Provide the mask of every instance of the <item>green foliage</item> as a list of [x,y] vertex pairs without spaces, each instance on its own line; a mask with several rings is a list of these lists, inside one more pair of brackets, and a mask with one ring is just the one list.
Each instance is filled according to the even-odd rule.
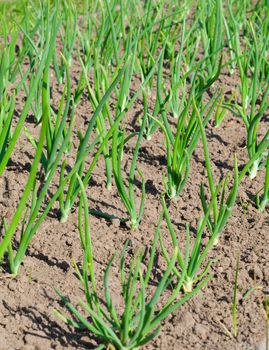
[[[109,285],[110,273],[116,254],[113,254],[105,270],[103,283],[104,299],[98,296],[94,271],[93,254],[89,224],[88,202],[82,180],[78,176],[78,180],[81,187],[81,195],[79,209],[79,227],[84,256],[82,273],[76,265],[77,273],[85,293],[86,303],[81,302],[80,306],[90,317],[85,317],[60,291],[56,291],[63,302],[72,314],[73,318],[69,319],[58,310],[54,311],[63,321],[79,330],[86,330],[95,335],[99,338],[104,347],[117,350],[132,350],[137,349],[150,341],[159,333],[162,321],[200,291],[208,281],[211,276],[207,277],[191,291],[186,292],[184,296],[180,294],[184,281],[186,271],[182,272],[182,277],[178,279],[173,273],[178,255],[178,247],[175,247],[173,254],[169,256],[167,266],[154,291],[150,286],[153,272],[156,250],[159,238],[161,219],[158,225],[149,256],[146,271],[142,272],[142,263],[145,258],[145,252],[143,248],[137,250],[130,263],[127,269],[127,254],[128,240],[125,244],[120,257],[120,268],[121,294],[123,298],[123,312],[119,314],[114,303]],[[167,300],[159,306],[161,298]],[[84,221],[82,218],[84,212]]]
[[[30,169],[12,218],[3,218],[0,246],[0,262],[7,261],[11,274],[17,275],[31,241],[50,211],[58,205],[60,221],[66,221],[71,210],[78,208],[80,238],[84,254],[82,272],[76,265],[76,271],[82,284],[86,299],[81,313],[59,292],[61,298],[74,316],[72,320],[57,312],[61,319],[78,329],[87,329],[101,340],[103,348],[107,345],[111,349],[137,349],[155,337],[160,330],[162,321],[198,292],[210,278],[209,269],[212,263],[207,258],[232,214],[239,188],[247,173],[252,180],[263,168],[264,182],[255,202],[260,210],[265,210],[269,201],[269,133],[266,116],[269,105],[269,67],[268,63],[269,41],[269,11],[268,0],[253,2],[249,0],[223,2],[222,0],[143,1],[127,0],[51,0],[41,1],[25,0],[21,1],[0,1],[0,176],[8,174],[8,167],[21,140],[27,139],[31,148]],[[90,183],[95,167],[104,160],[107,190],[115,189],[128,214],[120,222],[128,222],[131,229],[138,229],[146,204],[146,179],[141,170],[140,147],[146,147],[158,136],[165,145],[166,174],[162,177],[166,199],[178,198],[184,190],[190,178],[192,160],[200,140],[203,148],[204,162],[204,178],[199,194],[203,211],[193,237],[187,224],[183,240],[178,238],[170,217],[168,203],[162,195],[162,214],[149,253],[141,247],[131,260],[128,255],[128,242],[123,248],[120,259],[121,293],[123,300],[122,313],[116,309],[109,284],[110,274],[116,258],[114,253],[108,264],[103,281],[104,298],[97,293],[93,251],[89,226],[89,210],[86,192],[91,191]],[[213,124],[221,128],[226,112],[231,112],[230,118],[240,118],[246,130],[246,150],[248,159],[239,172],[235,155],[232,184],[228,175],[218,181],[214,177],[206,133]],[[154,262],[159,250],[166,266],[152,293]],[[239,83],[227,93],[222,85],[224,74],[239,76]],[[74,117],[83,103],[88,103],[83,125],[77,126]],[[161,225],[164,218],[170,239],[165,240]],[[37,132],[33,133],[28,122],[30,115]],[[55,90],[62,92],[58,101],[53,98]],[[236,334],[236,307],[233,311],[234,330]],[[110,219],[113,215],[95,211],[99,215]],[[146,272],[141,270],[145,260],[147,264]],[[125,165],[127,151],[131,160]]]

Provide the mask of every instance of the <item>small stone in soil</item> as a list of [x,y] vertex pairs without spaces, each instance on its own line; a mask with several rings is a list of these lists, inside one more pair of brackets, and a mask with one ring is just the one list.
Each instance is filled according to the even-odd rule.
[[205,326],[198,324],[196,324],[194,328],[194,331],[197,336],[199,336],[200,339],[205,340],[207,339],[208,334],[208,330]]
[[[266,336],[258,345],[256,349],[257,350],[267,350],[266,341],[267,341]],[[269,336],[269,329],[268,331],[268,338]]]
[[190,312],[185,312],[182,317],[180,321],[181,325],[181,328],[183,324],[183,329],[186,328],[190,329],[191,328],[194,326],[195,322],[195,321]]
[[68,246],[72,246],[73,240],[71,238],[67,238],[69,239],[66,239],[66,245]]

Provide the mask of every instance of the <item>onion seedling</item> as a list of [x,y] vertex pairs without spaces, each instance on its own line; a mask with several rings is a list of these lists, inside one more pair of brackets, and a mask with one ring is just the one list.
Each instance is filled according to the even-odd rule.
[[[169,100],[169,106],[171,110],[173,117],[178,119],[186,102],[186,81],[181,79],[182,74],[179,73],[182,71],[183,59],[183,52],[186,39],[186,21],[184,18],[182,25],[181,35],[180,42],[181,43],[180,48],[177,54],[175,54],[175,50],[172,51],[171,58],[171,86]],[[180,96],[180,89],[182,86],[182,96]],[[188,35],[191,33],[189,31]]]
[[[78,51],[78,57],[82,67],[83,67],[82,71],[81,71],[77,86],[75,90],[74,97],[74,102],[76,106],[78,105],[87,86],[88,79],[87,78],[89,72],[91,68],[92,62],[89,45],[85,44],[86,39],[84,38],[82,32],[81,34],[78,28],[78,36],[80,36],[83,54],[82,56]],[[86,78],[85,75],[85,71],[86,73]]]
[[[143,89],[155,72],[156,67],[160,58],[160,56],[146,78],[132,97],[126,104],[124,110],[118,112],[113,122],[99,147],[89,167],[84,176],[83,177],[84,165],[84,159],[88,156],[89,152],[96,143],[96,139],[89,147],[88,143],[91,135],[96,125],[96,121],[104,107],[108,99],[115,87],[119,82],[129,61],[128,58],[125,64],[118,72],[107,91],[101,100],[90,121],[84,137],[82,136],[79,150],[77,154],[76,163],[73,167],[73,169],[79,167],[78,175],[82,178],[84,186],[86,187],[92,175],[92,171],[98,159],[112,137],[114,132],[118,129],[120,123],[128,111],[135,102]],[[71,180],[69,183],[65,200],[63,194],[61,196],[62,200],[60,201],[61,221],[66,221],[69,213],[74,204],[80,189],[77,182],[74,171],[73,170]],[[63,192],[64,187],[60,186]],[[70,179],[70,175],[66,178]],[[61,184],[64,184],[64,179]],[[161,51],[160,55],[163,55]]]
[[[24,243],[20,245],[20,253],[19,250],[16,257],[18,262],[14,265],[19,267],[31,239],[38,229],[48,214],[55,202],[59,199],[60,204],[60,208],[63,208],[65,204],[63,196],[63,192],[67,184],[72,180],[74,176],[78,179],[78,174],[85,159],[98,142],[98,138],[93,141],[90,146],[86,147],[85,152],[81,154],[80,158],[76,162],[68,174],[64,176],[63,172],[66,166],[66,162],[63,162],[59,185],[57,190],[51,199],[47,202],[43,212],[40,209],[49,187],[53,174],[54,174],[61,159],[63,152],[70,137],[69,133],[71,133],[73,126],[74,114],[73,111],[67,136],[62,144],[52,168],[39,196],[36,203],[31,211],[31,215],[27,223],[27,227],[24,231],[23,237]],[[119,124],[124,117],[126,112],[133,104],[137,99],[143,87],[143,83],[138,90],[130,100],[127,105],[126,110],[119,113],[110,129],[105,136],[103,141],[99,146],[87,171],[82,180],[84,186],[86,187],[91,177],[92,171],[96,164],[105,146],[113,135],[114,131],[119,128]],[[74,201],[80,191],[80,186],[78,181],[78,188],[74,189],[73,195]],[[156,68],[156,65],[149,74],[147,78],[150,79]],[[145,84],[147,84],[147,80],[145,80]],[[0,254],[1,252],[1,245],[0,247]]]
[[[54,203],[61,194],[62,188],[59,188],[55,195],[46,203],[46,207],[42,214],[42,206],[45,203],[48,191],[52,181],[52,179],[62,158],[63,153],[66,148],[71,136],[71,134],[74,124],[74,108],[71,114],[70,124],[64,141],[57,152],[57,155],[53,164],[42,185],[38,189],[35,181],[33,185],[34,187],[32,194],[32,199],[28,216],[27,210],[24,216],[21,233],[19,244],[16,253],[11,249],[11,228],[14,229],[12,225],[16,218],[14,216],[10,225],[7,230],[3,241],[0,246],[0,252],[5,243],[8,239],[10,240],[9,247],[9,251],[8,251],[10,267],[12,274],[17,275],[22,262],[29,245],[33,237],[44,220]],[[38,196],[37,195],[37,190],[39,191]]]
[[269,139],[264,139],[264,137],[262,141],[259,145],[259,148],[257,152],[254,155],[247,163],[243,168],[239,174],[238,180],[239,178],[239,183],[243,180],[247,173],[249,173],[250,169],[252,168],[254,163],[268,150],[269,146]]
[[[70,149],[71,142],[70,139],[70,135],[67,134],[66,127],[69,110],[71,102],[71,83],[70,74],[67,61],[64,56],[62,58],[65,63],[65,74],[67,82],[62,95],[59,106],[58,112],[54,113],[50,106],[50,99],[49,78],[45,73],[42,82],[43,89],[42,90],[42,118],[46,112],[48,116],[48,128],[46,134],[46,151],[42,151],[41,162],[43,167],[45,178],[47,178],[57,155],[57,152],[63,143],[65,141],[66,149]],[[29,140],[36,149],[38,144],[27,129],[25,129],[27,136]],[[66,98],[66,106],[63,105]],[[48,88],[43,88],[45,84]],[[69,140],[66,139],[69,135]]]
[[[51,43],[54,39],[52,38],[56,36],[57,20],[56,22],[57,14],[57,6],[55,6],[54,11],[51,16],[47,16],[48,23],[47,24],[46,38],[46,42],[42,56],[42,57],[39,63],[38,68],[31,85],[29,91],[26,101],[23,108],[19,119],[10,139],[7,147],[3,157],[0,162],[0,176],[2,175],[9,160],[19,137],[24,124],[26,118],[31,107],[32,101],[37,88],[41,78],[44,67],[48,59],[49,53],[50,48],[51,50]],[[50,23],[50,17],[52,18],[52,23]]]
[[[74,104],[72,107],[70,122],[64,138],[61,142],[63,132],[67,127],[67,119],[69,111],[70,99],[67,100],[64,111],[63,108],[63,102],[64,98],[62,99],[58,114],[58,124],[51,135],[51,138],[48,138],[48,132],[52,130],[49,128],[50,118],[50,107],[49,103],[50,99],[49,95],[50,87],[49,80],[51,59],[53,54],[54,40],[56,40],[56,31],[51,33],[52,37],[50,42],[51,46],[47,59],[43,75],[42,94],[42,119],[41,130],[39,140],[36,144],[36,153],[31,168],[28,180],[24,191],[14,215],[9,224],[6,220],[4,224],[5,232],[4,237],[0,244],[0,259],[2,260],[6,250],[8,253],[9,263],[12,274],[16,275],[33,236],[48,212],[44,215],[40,215],[40,210],[42,205],[47,196],[47,193],[53,177],[62,158],[63,153],[70,141],[74,118]],[[50,152],[47,159],[47,168],[44,169],[44,179],[40,183],[38,188],[38,166],[40,161],[44,156],[43,145],[51,140],[51,145],[46,147]],[[22,228],[19,242],[16,254],[13,250],[12,243],[12,239],[18,227],[20,221],[22,217]],[[30,206],[30,210],[27,209],[28,198],[32,198]],[[55,198],[48,204],[46,209],[51,207]],[[53,20],[57,21],[57,11]],[[70,76],[67,69],[67,77]],[[64,113],[62,119],[60,113]],[[70,90],[70,85],[67,89]]]
[[[0,258],[2,258],[7,247],[8,249],[8,253],[10,269],[12,274],[17,275],[21,264],[32,238],[41,224],[44,220],[56,199],[60,196],[62,189],[59,189],[54,197],[46,203],[46,207],[41,215],[42,206],[46,200],[49,187],[60,163],[63,154],[71,137],[74,123],[74,106],[72,107],[70,120],[66,135],[62,143],[57,148],[53,147],[53,161],[47,173],[44,171],[45,177],[38,188],[37,179],[38,163],[42,156],[42,145],[45,141],[48,128],[49,116],[46,103],[43,103],[43,118],[40,138],[37,146],[36,153],[27,184],[26,185],[25,190],[10,224],[5,223],[5,235],[0,245]],[[24,211],[24,216],[22,222],[22,226],[20,238],[16,253],[13,251],[12,244],[12,238],[18,226],[21,217]],[[33,189],[31,196],[32,198],[29,211],[27,208],[27,200],[30,195],[32,187]],[[67,127],[67,122],[62,123],[58,131],[57,138],[62,135],[60,128]],[[43,89],[49,89],[48,80],[48,74],[43,80],[48,84],[43,84]],[[69,107],[69,103],[67,102],[64,113],[63,120],[66,118]],[[43,93],[43,98],[47,99],[47,94]]]
[[233,331],[234,337],[237,337],[237,298],[238,280],[239,266],[240,258],[238,254],[236,265],[235,277],[233,278],[235,279],[234,284],[233,300],[232,311],[233,327]]
[[[133,43],[133,35],[131,32],[127,39],[126,57],[131,57],[131,53],[134,57],[128,63],[119,83],[119,90],[116,85],[114,91],[117,98],[117,102],[115,108],[116,115],[124,110],[129,99],[130,87],[133,73],[136,54],[136,38]],[[98,55],[97,50],[94,50],[94,89],[91,88],[89,82],[87,82],[88,97],[94,110],[96,109],[101,100],[101,97],[109,87],[109,75],[106,70],[98,61]],[[111,127],[114,119],[110,110],[108,103],[106,103],[103,109],[100,113],[96,121],[96,126],[100,139],[101,143],[107,132],[107,124]],[[104,149],[104,153],[107,182],[107,188],[111,190],[112,184],[112,176],[111,157],[109,148],[109,144],[107,144]],[[86,69],[81,61],[86,80],[87,76]],[[135,33],[134,37],[136,37]]]
[[[228,174],[225,178],[223,182],[221,191],[220,200],[214,195],[216,193],[216,189],[213,178],[209,153],[206,137],[205,130],[201,116],[196,104],[195,100],[193,100],[193,104],[196,111],[202,140],[207,174],[211,198],[213,215],[209,215],[208,220],[208,226],[211,236],[212,242],[216,244],[218,240],[218,237],[230,216],[237,197],[239,181],[238,169],[237,164],[237,160],[235,156],[234,160],[234,177],[233,182],[234,182],[229,194],[226,199],[226,193],[228,182]],[[200,188],[200,196],[204,213],[208,213],[208,206],[206,200],[204,185],[202,184]]]
[[[110,96],[115,87],[119,81],[126,67],[124,66],[118,73],[107,91],[101,100],[96,109],[89,123],[86,131],[84,136],[81,135],[80,142],[80,146],[76,158],[76,162],[80,164],[80,169],[79,174],[81,175],[83,172],[84,165],[83,163],[86,155],[88,155],[87,149],[89,148],[88,143],[96,124],[96,122],[106,102]],[[60,208],[61,212],[61,220],[62,222],[66,221],[69,213],[74,203],[77,194],[76,191],[78,187],[76,176],[74,175],[71,180],[68,189],[65,200],[60,202],[61,206]]]
[[[204,279],[208,279],[208,271],[214,260],[208,262],[203,268],[202,264],[207,255],[209,250],[212,246],[212,237],[209,237],[207,242],[203,247],[202,240],[203,234],[205,230],[211,209],[212,209],[215,199],[219,193],[222,184],[219,184],[209,205],[207,211],[199,221],[195,236],[195,239],[191,250],[191,240],[189,228],[189,225],[186,225],[185,234],[185,239],[179,241],[181,242],[185,242],[185,254],[180,246],[176,233],[174,230],[164,196],[162,196],[162,204],[164,216],[172,243],[174,249],[177,248],[177,266],[173,270],[173,274],[179,279],[183,278],[183,282],[182,286],[185,292],[191,292],[197,283],[203,283]],[[161,234],[160,235],[160,242],[162,253],[168,264],[171,262]],[[202,268],[202,272],[198,271]]]
[[223,47],[223,9],[222,0],[217,0],[213,2],[202,1],[197,2],[199,3],[197,11],[198,13],[200,25],[202,26],[201,32],[201,36],[204,52],[204,57],[207,58],[205,62],[205,69],[207,69],[210,76],[214,76],[218,70],[220,52]]
[[[141,72],[142,82],[148,74],[149,72],[155,64],[155,57],[157,53],[158,45],[160,39],[160,35],[164,27],[165,17],[161,15],[161,19],[159,23],[156,31],[147,31],[139,38],[138,47],[138,51],[137,55],[138,59],[137,63],[139,68]],[[146,29],[147,27],[152,26],[152,14],[154,3],[150,1],[145,4],[145,15],[141,18],[142,26],[142,31]],[[146,95],[151,95],[152,91],[153,83],[153,77],[148,83],[146,87],[145,86],[146,91]],[[154,18],[157,15],[156,12]]]
[[[139,149],[143,136],[145,125],[145,118],[143,120],[134,150],[132,159],[130,169],[128,180],[128,190],[126,190],[122,174],[121,165],[121,161],[123,157],[123,152],[125,136],[124,132],[120,133],[118,129],[115,130],[113,134],[112,145],[112,164],[114,177],[116,185],[118,189],[119,194],[127,210],[130,217],[130,223],[131,229],[137,229],[141,220],[144,208],[145,198],[145,181],[143,175],[137,166],[137,161]],[[135,174],[136,169],[142,181],[142,188],[141,199],[139,209],[137,213],[136,204],[134,193]]]
[[38,167],[42,152],[43,144],[44,144],[47,127],[48,120],[44,117],[41,129],[40,136],[36,152],[35,157],[32,164],[31,169],[27,183],[24,191],[14,215],[9,226],[5,221],[5,234],[3,239],[0,244],[0,260],[2,260],[7,248],[8,250],[9,260],[11,272],[15,274],[17,272],[14,264],[13,257],[12,242],[12,238],[18,226],[19,222],[26,207],[28,199],[30,195],[35,182],[36,174],[37,176]]
[[[142,90],[143,100],[144,111],[145,127],[145,136],[147,140],[151,140],[152,136],[157,129],[158,128],[158,124],[155,120],[162,110],[166,108],[166,105],[169,100],[170,95],[168,93],[164,99],[162,98],[161,94],[156,93],[155,105],[152,114],[149,113],[149,111],[148,100],[149,96],[147,92],[150,88],[146,88]],[[161,90],[162,88],[163,81],[162,77],[163,73],[163,67],[164,51],[159,61],[157,75],[157,91]],[[166,45],[164,46],[164,50],[165,52]]]
[[[259,128],[261,120],[265,112],[269,105],[268,99],[269,91],[269,73],[268,66],[265,70],[263,65],[264,58],[268,49],[266,45],[268,40],[263,38],[263,36],[259,39],[256,34],[252,22],[248,22],[248,27],[252,37],[252,41],[248,48],[249,50],[243,53],[240,44],[240,33],[237,22],[233,15],[231,8],[229,6],[229,12],[231,17],[233,32],[233,41],[232,39],[233,48],[236,54],[237,64],[239,69],[241,88],[241,105],[238,104],[234,105],[227,103],[226,107],[239,117],[241,117],[246,127],[247,135],[247,147],[249,160],[255,156],[264,141],[268,140],[269,134],[268,129],[266,132],[260,139],[258,136]],[[253,164],[249,171],[249,175],[251,179],[255,178],[259,170],[266,165],[264,159],[267,155],[269,150],[265,150]],[[265,75],[263,79],[261,77]]]
[[2,162],[9,144],[12,138],[12,128],[11,128],[14,117],[15,105],[15,100],[17,95],[29,74],[29,69],[21,73],[21,79],[13,90],[11,95],[9,89],[11,83],[13,83],[19,68],[21,71],[21,66],[26,54],[27,53],[23,50],[16,55],[16,47],[19,36],[18,28],[10,37],[7,28],[7,23],[3,19],[2,24],[4,47],[0,54],[0,142],[0,164]]
[[[54,51],[53,60],[54,68],[56,75],[57,80],[59,84],[63,83],[64,75],[66,71],[65,67],[66,63],[62,57],[66,57],[65,58],[69,67],[71,67],[72,58],[77,32],[77,13],[75,9],[75,4],[70,1],[63,1],[61,11],[61,20],[63,25],[61,30],[59,32],[61,40],[62,52],[63,55],[60,58],[60,64],[57,58],[57,53],[56,46]],[[56,44],[59,45],[59,43]]]
[[265,209],[269,202],[269,152],[267,156],[267,157],[265,173],[265,179],[263,189],[263,195],[260,197],[258,192],[257,197],[256,201],[258,209],[261,211],[265,210]]
[[[177,252],[176,247],[163,274],[152,293],[149,283],[151,279],[154,266],[154,260],[159,236],[160,226],[159,222],[149,256],[146,271],[142,273],[142,263],[144,259],[145,252],[143,248],[137,250],[127,270],[127,262],[126,253],[128,245],[128,240],[125,244],[120,257],[120,267],[121,293],[123,297],[123,312],[119,314],[114,303],[109,284],[111,270],[115,257],[115,253],[110,260],[104,274],[104,298],[98,297],[94,269],[93,253],[89,228],[88,205],[85,189],[80,178],[81,194],[79,213],[79,225],[84,251],[83,269],[81,273],[77,267],[77,273],[85,293],[86,303],[80,302],[81,309],[87,313],[88,317],[84,316],[61,292],[57,291],[62,301],[72,314],[72,318],[67,318],[60,310],[55,310],[56,315],[67,324],[79,330],[88,331],[96,336],[101,343],[98,349],[131,350],[136,350],[151,341],[160,331],[162,321],[179,308],[202,289],[209,279],[208,277],[194,289],[182,296],[180,292],[184,278],[179,279],[173,284],[174,279],[171,275],[175,267]],[[84,230],[82,230],[82,205],[83,201],[84,211]],[[170,285],[172,290],[168,291]]]
[[[161,128],[165,136],[167,165],[167,178],[164,178],[164,182],[166,193],[169,198],[177,198],[184,188],[190,171],[190,159],[198,141],[200,136],[200,132],[196,115],[197,113],[196,109],[192,107],[192,101],[194,97],[205,115],[202,125],[206,125],[217,103],[216,94],[204,107],[202,99],[203,94],[216,79],[219,73],[212,79],[205,82],[201,76],[197,79],[197,71],[192,78],[192,83],[188,98],[186,100],[186,104],[179,116],[177,123],[176,135],[174,135],[171,127],[168,121],[166,109],[162,109],[162,122],[156,118],[152,117]],[[158,88],[159,100],[161,100],[161,90]]]
[[0,164],[3,158],[10,139],[12,135],[11,130],[11,126],[14,113],[15,105],[15,92],[10,97],[7,91],[9,76],[10,54],[10,47],[4,49],[0,54]]
[[214,125],[216,128],[220,126],[222,122],[225,117],[227,110],[223,104],[224,103],[230,104],[234,98],[234,94],[233,92],[227,101],[228,102],[224,102],[225,95],[224,97],[223,93],[222,95],[217,106],[216,113],[215,111]]
[[[83,70],[87,88],[88,94],[88,98],[91,103],[93,110],[97,110],[96,109],[101,100],[101,92],[106,93],[100,90],[100,86],[103,86],[103,76],[102,78],[103,73],[99,64],[98,63],[98,57],[95,51],[94,58],[94,89],[91,88],[89,82],[87,78],[87,73],[86,68],[82,61],[81,63]],[[100,113],[96,121],[96,126],[98,133],[100,137],[100,142],[103,142],[103,137],[107,134],[106,120],[106,115],[111,123],[112,123],[110,114],[109,109],[105,103],[103,110]],[[108,143],[104,148],[103,152],[104,156],[106,171],[107,182],[106,184],[108,189],[110,190],[112,186],[112,171],[109,147]],[[105,89],[108,89],[107,85]]]
[[[49,3],[40,4],[39,10],[33,5],[30,12],[26,4],[24,19],[22,23],[18,25],[21,31],[24,35],[21,50],[25,54],[29,60],[28,68],[29,74],[29,82],[27,87],[27,81],[23,81],[22,84],[27,97],[30,93],[31,87],[34,83],[40,62],[47,43],[48,37],[47,32],[54,29],[52,28],[48,29],[50,18],[50,7]],[[35,89],[32,101],[31,109],[36,123],[40,123],[42,116],[41,98],[42,92],[42,79],[40,79]],[[31,21],[31,17],[30,13],[32,10],[36,19],[32,25]],[[17,68],[21,76],[23,76],[22,66],[22,62]],[[58,12],[58,1],[55,5]],[[59,22],[57,22],[57,27],[56,31],[58,31]]]

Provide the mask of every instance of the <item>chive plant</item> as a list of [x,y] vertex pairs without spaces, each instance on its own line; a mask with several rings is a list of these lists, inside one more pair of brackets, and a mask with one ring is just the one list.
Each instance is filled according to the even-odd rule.
[[[80,307],[84,311],[79,311],[61,292],[57,290],[58,295],[72,314],[72,318],[67,318],[60,310],[55,310],[56,315],[62,320],[76,329],[87,331],[95,335],[101,343],[98,349],[131,350],[138,349],[152,340],[160,331],[162,321],[179,308],[188,300],[198,293],[208,281],[210,276],[206,278],[191,291],[184,294],[180,293],[184,281],[185,271],[180,279],[174,279],[173,271],[175,267],[178,252],[177,247],[169,258],[169,262],[162,276],[157,283],[155,290],[149,293],[156,252],[160,229],[160,222],[159,222],[148,259],[146,271],[142,272],[142,263],[145,257],[145,252],[143,248],[138,250],[131,261],[127,270],[127,257],[128,240],[125,244],[120,257],[120,271],[121,293],[123,297],[123,311],[121,315],[117,310],[110,289],[110,274],[116,254],[112,256],[105,271],[103,283],[104,287],[104,297],[98,297],[94,267],[94,258],[89,225],[88,203],[83,182],[78,178],[81,188],[81,195],[79,209],[79,227],[84,255],[82,273],[76,266],[76,271],[81,282],[85,295],[86,303],[80,301]],[[84,221],[81,215],[84,208]],[[173,288],[168,292],[169,286]],[[87,318],[84,313],[88,314]]]

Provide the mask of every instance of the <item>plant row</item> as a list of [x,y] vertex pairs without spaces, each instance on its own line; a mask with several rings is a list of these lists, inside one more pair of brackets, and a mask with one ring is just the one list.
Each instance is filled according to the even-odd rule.
[[[180,8],[177,1],[141,1],[114,0],[75,2],[68,0],[55,0],[37,5],[28,0],[18,5],[1,5],[0,100],[0,176],[9,171],[9,163],[14,155],[15,148],[25,136],[34,151],[30,171],[15,212],[11,219],[3,219],[0,246],[0,261],[6,262],[11,275],[17,275],[31,241],[52,208],[58,207],[60,222],[66,222],[72,209],[78,208],[79,228],[84,258],[82,272],[76,265],[76,270],[85,292],[86,302],[83,306],[91,320],[84,316],[59,292],[63,300],[74,316],[73,321],[57,311],[58,316],[76,328],[89,330],[102,340],[101,348],[120,349],[137,349],[157,335],[164,319],[197,293],[209,280],[211,262],[207,257],[231,215],[240,184],[246,176],[253,180],[261,170],[265,176],[262,192],[257,194],[256,206],[264,211],[269,201],[269,129],[264,132],[269,101],[268,31],[269,9],[267,1],[261,1],[256,5],[244,0],[239,4],[235,1],[182,1]],[[135,255],[128,269],[126,265],[128,242],[124,246],[120,259],[120,272],[124,310],[120,315],[113,303],[109,286],[109,276],[114,256],[109,263],[104,276],[105,304],[101,303],[95,279],[94,263],[90,231],[87,192],[93,172],[100,159],[104,159],[107,191],[115,186],[126,211],[126,217],[118,218],[133,230],[138,229],[143,217],[146,198],[145,178],[139,167],[140,148],[143,141],[153,142],[156,131],[162,133],[165,146],[166,172],[163,177],[162,210],[149,254],[142,250]],[[207,124],[219,128],[228,110],[236,118],[240,118],[245,126],[248,161],[238,170],[236,154],[233,161],[234,167],[232,175],[216,181],[213,175],[206,133]],[[200,140],[203,146],[206,178],[200,187],[202,214],[193,237],[187,224],[185,235],[179,240],[171,222],[167,203],[178,198],[188,182],[193,154]],[[150,289],[157,250],[167,266],[154,292]],[[78,107],[86,97],[89,108],[84,130],[77,130],[76,118]],[[224,73],[238,79],[238,85],[229,94],[225,93],[221,81]],[[128,117],[137,103],[143,107],[136,121],[136,129],[130,133]],[[131,162],[127,172],[123,164],[128,145],[132,150]],[[38,134],[27,129],[27,117],[32,113]],[[161,222],[165,220],[171,242],[165,242],[161,230]],[[72,76],[74,64],[79,64],[79,73],[75,80]],[[55,89],[62,92],[56,103],[52,96]],[[162,294],[169,297],[160,308],[159,301]],[[95,215],[113,218],[111,214],[94,211]],[[147,258],[147,270],[142,272],[141,263]],[[24,104],[16,117],[18,100]],[[136,179],[140,179],[141,187],[136,192]],[[75,154],[75,158],[70,164],[70,157]]]

